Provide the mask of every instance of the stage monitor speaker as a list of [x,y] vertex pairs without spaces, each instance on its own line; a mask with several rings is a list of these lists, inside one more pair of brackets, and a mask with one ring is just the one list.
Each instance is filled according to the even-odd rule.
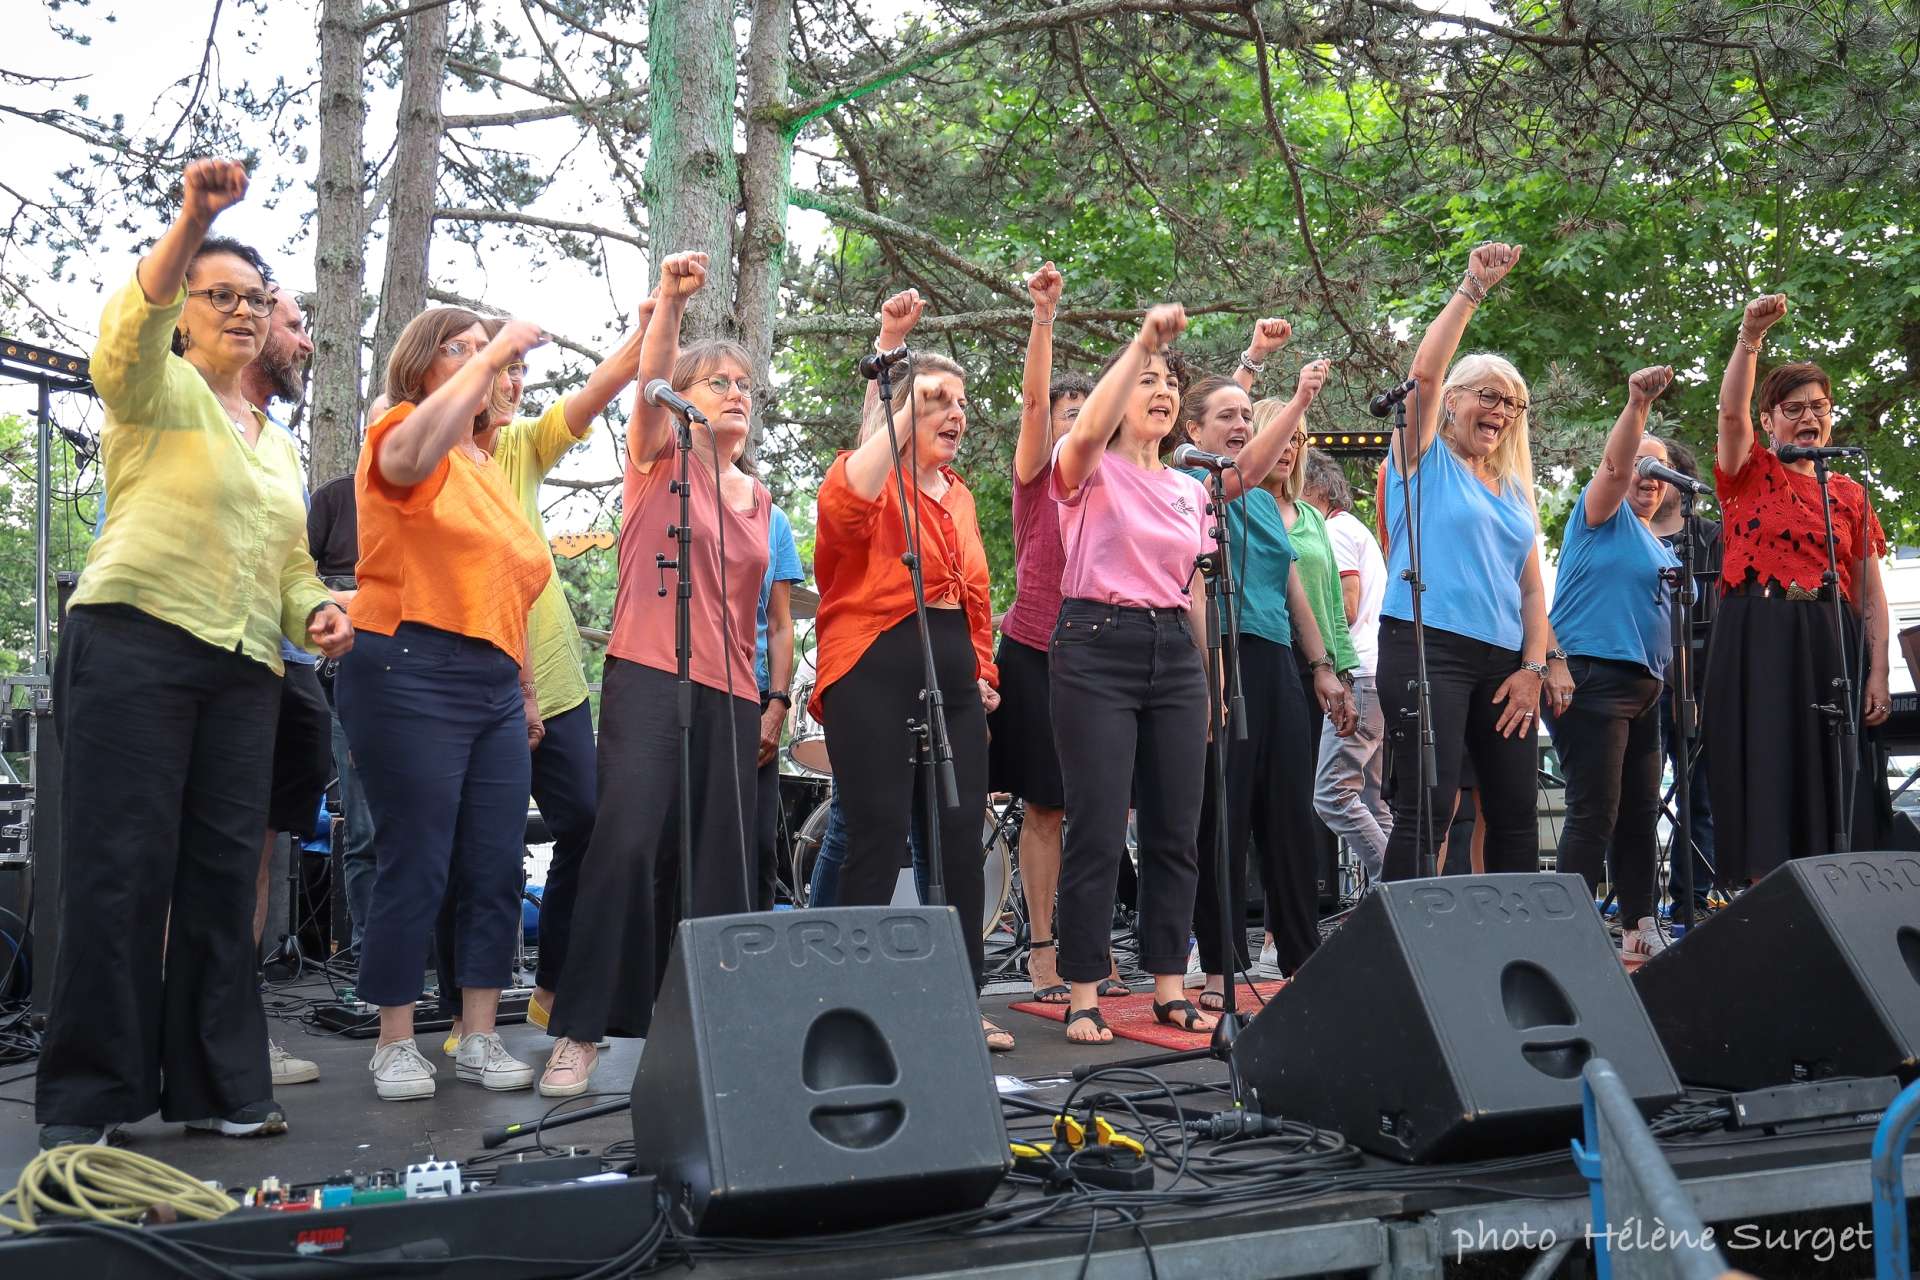
[[1703,1086],[1743,1090],[1832,1077],[1897,1075],[1908,1081],[1920,1073],[1920,854],[1864,852],[1795,859],[1782,865],[1637,972],[1636,987],[1683,1081]]
[[1672,1103],[1682,1091],[1580,877],[1571,875],[1501,873],[1389,882],[1368,895],[1236,1040],[1234,1062],[1262,1111],[1337,1130],[1356,1146],[1390,1158],[1423,1163],[1549,1150],[1582,1132],[1581,1069],[1593,1058],[1609,1059],[1647,1115]]
[[638,1168],[655,1174],[679,1224],[704,1235],[770,1234],[846,1229],[983,1205],[1010,1168],[1010,1152],[960,925],[952,909],[857,907],[722,916],[680,923],[631,1095]]

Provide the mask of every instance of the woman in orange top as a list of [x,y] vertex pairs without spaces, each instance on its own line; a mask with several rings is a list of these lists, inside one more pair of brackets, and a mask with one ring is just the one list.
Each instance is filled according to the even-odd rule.
[[682,350],[678,338],[687,300],[706,283],[707,254],[682,252],[663,261],[656,308],[642,343],[637,386],[663,377],[708,419],[692,425],[692,456],[687,467],[691,534],[691,741],[690,812],[679,805],[678,664],[673,570],[657,565],[681,554],[667,530],[680,522],[674,431],[668,412],[639,398],[629,425],[617,592],[604,677],[598,750],[599,808],[581,871],[568,949],[548,1027],[557,1040],[539,1084],[542,1095],[563,1098],[587,1091],[602,1035],[646,1037],[680,902],[678,824],[692,828],[692,914],[706,916],[750,911],[758,872],[749,861],[746,833],[753,830],[760,709],[754,663],[759,592],[769,558],[770,493],[733,461],[749,435],[752,386],[750,358],[733,342],[703,342]]
[[[977,985],[983,970],[983,871],[978,842],[987,784],[987,713],[997,705],[988,569],[971,493],[950,466],[967,427],[964,370],[943,356],[920,354],[903,371],[892,400],[901,446],[896,454],[883,425],[833,463],[819,490],[814,568],[820,592],[815,713],[822,718],[837,777],[859,781],[840,790],[848,831],[848,854],[840,876],[838,905],[880,905],[890,902],[916,805],[926,805],[907,722],[924,718],[924,671],[910,575],[901,558],[907,544],[895,468],[902,468],[914,508],[936,674],[943,697],[959,796],[958,807],[940,810],[940,845],[947,900],[958,911]],[[983,1019],[989,1049],[1012,1050],[1013,1036]]]
[[490,342],[478,316],[461,308],[433,308],[412,320],[394,347],[385,382],[390,407],[368,431],[355,474],[360,554],[351,617],[362,639],[336,676],[336,706],[373,816],[376,876],[359,969],[359,994],[380,1008],[380,1032],[371,1066],[381,1100],[431,1097],[435,1070],[414,1045],[413,1022],[432,926],[456,862],[458,985],[462,988],[463,1035],[456,1057],[457,1077],[497,1090],[529,1087],[533,1068],[509,1056],[493,1027],[500,989],[507,984],[520,912],[520,874],[537,705],[527,663],[527,614],[551,575],[551,556],[493,461],[473,440],[492,423],[491,396],[499,373],[544,339],[536,325],[513,320]]

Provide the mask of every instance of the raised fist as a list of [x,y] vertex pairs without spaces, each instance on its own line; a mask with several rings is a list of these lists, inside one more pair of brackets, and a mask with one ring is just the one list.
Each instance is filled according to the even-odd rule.
[[1498,283],[1520,259],[1522,246],[1491,242],[1475,247],[1470,257],[1469,270],[1489,289]]
[[656,295],[650,294],[639,303],[636,313],[637,328],[641,333],[645,332],[658,305],[658,299]]
[[1628,377],[1630,402],[1648,406],[1663,393],[1673,380],[1673,369],[1669,366],[1654,366],[1640,369]]
[[1741,324],[1742,332],[1749,340],[1756,341],[1767,333],[1770,328],[1786,316],[1788,309],[1788,302],[1785,294],[1772,294],[1757,298],[1747,304]]
[[248,175],[244,165],[237,161],[225,159],[207,159],[190,162],[183,176],[183,212],[211,221],[223,211],[245,199],[248,187]]
[[1149,310],[1144,318],[1136,341],[1150,352],[1157,352],[1171,344],[1186,327],[1187,319],[1183,305],[1176,303],[1167,303],[1155,306]]
[[924,313],[926,304],[915,289],[909,288],[891,296],[883,303],[879,314],[880,324],[880,344],[884,349],[900,345],[915,326]]
[[1330,372],[1330,361],[1323,359],[1310,362],[1301,368],[1295,392],[1294,399],[1304,407],[1311,404],[1325,385]]
[[1036,311],[1043,312],[1047,319],[1051,319],[1057,309],[1063,290],[1063,277],[1053,263],[1048,260],[1027,280],[1026,286]]
[[488,345],[485,354],[497,369],[521,359],[529,350],[548,342],[548,335],[535,322],[519,319],[509,319]]
[[707,277],[708,255],[702,252],[683,252],[670,255],[662,264],[658,295],[662,299],[689,297],[703,287]]
[[1247,353],[1252,363],[1259,363],[1267,356],[1283,348],[1290,340],[1292,329],[1289,320],[1275,318],[1263,318],[1256,321]]

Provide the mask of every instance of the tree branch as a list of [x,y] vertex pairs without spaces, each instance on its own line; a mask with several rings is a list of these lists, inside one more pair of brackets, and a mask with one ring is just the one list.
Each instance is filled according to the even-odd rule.
[[789,196],[790,204],[822,213],[836,221],[863,231],[877,238],[885,238],[908,244],[947,264],[963,275],[1004,296],[1018,300],[1025,294],[1001,275],[967,259],[927,232],[825,195],[796,188]]
[[558,19],[568,26],[585,34],[590,35],[616,46],[637,51],[644,55],[646,47],[645,42],[628,40],[614,35],[601,29],[585,25],[582,21],[558,8],[547,0],[532,0],[537,6]]
[[443,123],[446,130],[508,126],[573,116],[583,116],[587,113],[607,107],[645,100],[644,88],[607,95],[584,102],[575,102],[556,99],[552,105],[507,112],[446,116]]
[[422,0],[411,6],[385,12],[368,19],[361,28],[363,35],[370,35],[382,25],[406,19],[414,15],[443,7],[455,0]]
[[[447,305],[461,307],[481,315],[493,316],[507,314],[498,307],[430,285],[426,294],[430,300]],[[576,353],[598,364],[606,359],[604,354],[549,330],[547,337],[556,346]]]
[[[923,317],[915,326],[915,331],[936,333],[963,332],[1031,322],[1032,307],[988,309]],[[808,336],[870,336],[877,323],[872,315],[826,315],[786,318],[776,321],[776,333],[785,338]],[[1062,308],[1056,315],[1057,322],[1080,325],[1141,319],[1147,313],[1145,308]],[[1184,307],[1188,315],[1217,313],[1258,314],[1260,302],[1250,299],[1228,299]]]
[[635,234],[593,224],[549,218],[516,211],[469,208],[444,208],[434,210],[435,221],[486,222],[528,225],[552,230],[613,239],[627,243],[643,250],[647,247],[646,242]]

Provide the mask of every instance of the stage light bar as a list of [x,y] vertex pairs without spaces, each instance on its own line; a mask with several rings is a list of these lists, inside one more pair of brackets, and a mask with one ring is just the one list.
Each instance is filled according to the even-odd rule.
[[68,389],[90,389],[90,366],[87,358],[40,347],[14,339],[0,339],[0,374],[28,381],[45,382]]
[[1384,453],[1389,447],[1391,431],[1338,431],[1309,433],[1307,438],[1309,446],[1335,456],[1351,456]]

